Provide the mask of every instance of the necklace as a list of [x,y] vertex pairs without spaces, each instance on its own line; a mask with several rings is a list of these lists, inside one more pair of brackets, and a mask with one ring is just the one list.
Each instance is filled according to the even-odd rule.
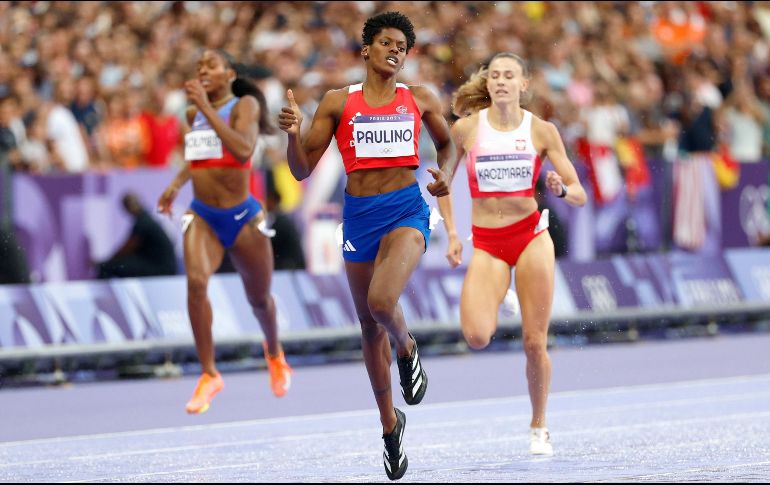
[[212,107],[217,108],[222,106],[225,104],[235,96],[231,94],[219,101],[211,103]]

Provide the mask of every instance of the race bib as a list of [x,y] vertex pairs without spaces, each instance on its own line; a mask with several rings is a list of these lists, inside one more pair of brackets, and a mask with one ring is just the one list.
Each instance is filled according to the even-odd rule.
[[223,158],[223,150],[221,140],[214,130],[210,129],[206,130],[197,130],[189,132],[185,136],[185,160],[196,160],[219,159]]
[[532,188],[533,184],[534,166],[532,155],[526,154],[506,154],[502,155],[489,155],[477,157],[475,168],[479,191],[484,192],[515,192]]
[[415,155],[414,144],[414,113],[383,115],[358,115],[353,121],[353,141],[357,158],[375,158],[409,156]]

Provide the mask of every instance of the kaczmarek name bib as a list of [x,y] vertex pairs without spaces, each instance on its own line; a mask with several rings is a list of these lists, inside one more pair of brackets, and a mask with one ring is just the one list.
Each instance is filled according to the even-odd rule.
[[206,130],[197,130],[189,132],[185,136],[185,160],[200,160],[221,159],[223,155],[222,141],[213,129]]
[[415,155],[414,144],[414,129],[415,123],[414,114],[408,113],[404,114],[384,115],[358,115],[353,121],[353,139],[356,157],[361,158],[375,158],[409,156]]
[[534,169],[533,157],[529,154],[503,154],[501,155],[490,155],[478,156],[475,165],[475,170],[480,192],[514,192],[532,188]]

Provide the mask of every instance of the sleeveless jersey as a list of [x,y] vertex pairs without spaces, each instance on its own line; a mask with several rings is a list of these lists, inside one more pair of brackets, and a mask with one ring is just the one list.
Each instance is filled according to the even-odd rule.
[[[199,110],[195,115],[190,132],[185,135],[185,160],[190,161],[192,169],[207,168],[226,168],[251,169],[251,158],[245,162],[239,161],[224,145],[221,140],[204,115]],[[235,97],[221,107],[216,113],[229,125],[231,111],[239,99]]]
[[367,105],[363,95],[362,84],[351,85],[341,119],[335,133],[336,140],[345,166],[346,174],[363,169],[395,167],[407,166],[417,168],[419,164],[418,151],[418,141],[421,123],[421,114],[408,87],[401,83],[396,83],[396,96],[392,102],[384,106],[374,108]]
[[467,157],[466,164],[471,195],[474,198],[485,197],[534,196],[534,189],[542,164],[541,160],[533,144],[531,131],[532,121],[532,114],[525,110],[520,126],[512,131],[501,132],[491,127],[488,120],[488,109],[480,110],[476,142]]

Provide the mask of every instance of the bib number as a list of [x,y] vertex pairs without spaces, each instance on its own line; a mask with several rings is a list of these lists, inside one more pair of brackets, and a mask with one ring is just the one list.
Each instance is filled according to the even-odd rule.
[[484,192],[515,192],[532,188],[534,169],[534,165],[530,156],[525,157],[513,155],[492,155],[478,157],[475,168],[479,191]]
[[189,132],[185,136],[185,160],[197,160],[220,159],[223,157],[222,141],[214,130],[209,129],[207,130],[198,130]]
[[409,113],[396,115],[358,115],[353,122],[353,141],[357,158],[382,158],[408,156],[415,156],[414,143],[414,114]]

